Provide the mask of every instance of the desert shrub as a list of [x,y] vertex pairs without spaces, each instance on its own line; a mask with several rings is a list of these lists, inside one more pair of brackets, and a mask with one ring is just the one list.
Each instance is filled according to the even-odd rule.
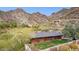
[[30,26],[26,24],[25,25],[24,23],[19,26],[21,27],[26,27],[30,28]]
[[7,21],[3,21],[1,22],[0,20],[0,29],[11,28],[17,27],[17,23],[15,21],[5,22]]
[[9,33],[4,33],[0,35],[0,40],[8,40],[12,38],[14,36]]
[[70,47],[66,45],[61,45],[63,46],[59,46],[58,51],[70,51]]
[[28,37],[30,37],[28,33],[32,32],[31,31],[31,29],[25,28],[15,28],[13,29],[14,28],[10,29],[6,32],[0,34],[0,50],[3,51],[3,50],[10,51],[19,51],[26,50],[24,48],[24,44],[28,43],[30,40],[30,38]]
[[9,50],[16,51],[20,51],[24,50],[24,44],[22,40],[20,41],[19,42],[16,38],[15,40],[9,40],[9,42],[11,46],[10,48],[12,48]]
[[8,22],[8,26],[11,28],[13,28],[17,27],[17,25],[16,21],[10,21],[12,22]]
[[[7,51],[15,51],[24,50],[24,42],[22,40],[16,39],[17,38],[12,39],[8,37],[10,39],[6,39],[4,36],[4,39],[0,39],[0,50],[2,51],[6,50]],[[2,38],[3,38],[3,37],[2,36]]]
[[68,46],[72,49],[78,49],[78,45],[74,43],[73,43]]
[[11,44],[15,44],[13,43],[9,40],[0,40],[0,51],[10,51],[12,48]]

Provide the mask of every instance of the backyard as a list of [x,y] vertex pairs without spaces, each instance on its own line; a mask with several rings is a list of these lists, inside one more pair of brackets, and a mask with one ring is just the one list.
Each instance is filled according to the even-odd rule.
[[62,39],[64,40],[57,39],[56,40],[52,40],[44,42],[42,42],[35,44],[35,46],[36,48],[42,50],[40,49],[45,49],[56,45],[61,44],[68,42],[70,41],[68,40],[66,40]]

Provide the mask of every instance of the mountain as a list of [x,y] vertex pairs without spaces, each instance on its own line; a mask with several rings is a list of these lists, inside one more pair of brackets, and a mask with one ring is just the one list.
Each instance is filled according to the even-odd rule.
[[17,23],[21,24],[25,24],[31,26],[34,24],[40,24],[46,22],[44,23],[48,22],[48,17],[47,16],[42,14],[38,12],[36,13],[30,14],[26,12],[22,9],[20,8],[15,9],[17,10],[6,11],[8,12],[0,11],[0,20],[9,21],[15,20]]
[[49,18],[51,21],[52,19],[54,24],[53,25],[57,26],[55,27],[62,30],[66,24],[71,23],[72,23],[72,24],[76,22],[79,23],[79,7],[71,7],[73,8],[65,9],[65,8],[55,13],[54,12],[51,16],[50,14]]
[[58,19],[79,19],[79,7],[73,7],[69,9],[65,9],[65,8],[59,11],[58,12],[51,15],[50,14],[50,18],[55,20]]
[[17,22],[18,23],[23,24],[21,23],[28,24],[28,20],[30,15],[31,14],[27,13],[20,8],[15,9],[17,10],[13,10],[6,12],[1,11],[0,16],[1,20],[8,21],[12,21],[13,20]]
[[48,17],[47,16],[42,14],[38,12],[36,13],[31,14],[30,18],[29,19],[30,23],[37,24],[47,23],[48,21]]
[[[49,25],[48,27],[52,27],[53,29],[59,29],[59,30],[62,30],[64,28],[65,24],[67,24],[67,23],[71,23],[71,22],[79,22],[79,7],[72,7],[72,8],[68,8],[68,9],[67,8],[63,8],[63,9],[57,12],[53,13],[50,16],[47,16],[40,13],[39,12],[33,13],[32,14],[25,12],[23,9],[19,8],[16,9],[16,10],[10,10],[10,11],[6,11],[6,12],[5,11],[0,11],[0,21],[7,21],[8,23],[9,21],[16,21],[18,24],[25,24],[25,25],[32,26],[32,25],[43,24],[45,23],[45,24],[48,24],[46,26]],[[49,24],[50,24],[50,25]]]

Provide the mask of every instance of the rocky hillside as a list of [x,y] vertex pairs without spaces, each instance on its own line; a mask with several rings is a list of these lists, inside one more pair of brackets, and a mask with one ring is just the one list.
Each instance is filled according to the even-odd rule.
[[27,24],[28,24],[28,20],[30,16],[30,15],[31,14],[27,13],[21,9],[19,8],[15,9],[17,10],[12,10],[7,12],[1,11],[0,13],[0,17],[1,19],[0,20],[9,21],[15,20],[16,22],[22,24],[22,23]]
[[72,24],[76,22],[79,23],[79,7],[71,7],[73,8],[65,9],[65,8],[59,11],[58,12],[51,15],[49,17],[50,20],[53,20],[54,25],[53,23],[54,26],[55,24],[58,29],[63,29],[65,24],[72,23]]
[[49,25],[50,23],[52,26],[52,28],[56,29],[54,28],[59,29],[61,29],[59,30],[63,29],[65,24],[71,22],[79,22],[79,8],[77,7],[72,7],[74,8],[69,8],[67,9],[63,8],[63,9],[55,13],[53,13],[49,16],[44,15],[40,13],[39,12],[30,14],[26,12],[22,9],[20,8],[15,9],[17,10],[5,11],[7,12],[3,11],[0,11],[0,21],[8,21],[8,22],[13,20],[17,22],[19,24],[25,24],[31,26],[35,24],[44,24],[44,23]]
[[22,9],[20,8],[15,9],[17,10],[6,11],[8,12],[0,11],[0,20],[3,21],[10,21],[14,20],[18,23],[21,24],[25,24],[31,26],[34,24],[36,24],[47,23],[48,21],[48,17],[44,15],[42,15],[42,14],[38,12],[36,13],[30,14],[26,12]]

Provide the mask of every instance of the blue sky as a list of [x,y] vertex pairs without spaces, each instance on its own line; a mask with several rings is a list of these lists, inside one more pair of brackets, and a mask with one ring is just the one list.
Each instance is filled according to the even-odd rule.
[[[39,12],[43,14],[48,15],[53,14],[51,13],[56,12],[62,9],[64,7],[22,7],[22,9],[29,13],[32,13]],[[15,7],[0,7],[0,10],[4,11],[15,10],[17,8]]]

